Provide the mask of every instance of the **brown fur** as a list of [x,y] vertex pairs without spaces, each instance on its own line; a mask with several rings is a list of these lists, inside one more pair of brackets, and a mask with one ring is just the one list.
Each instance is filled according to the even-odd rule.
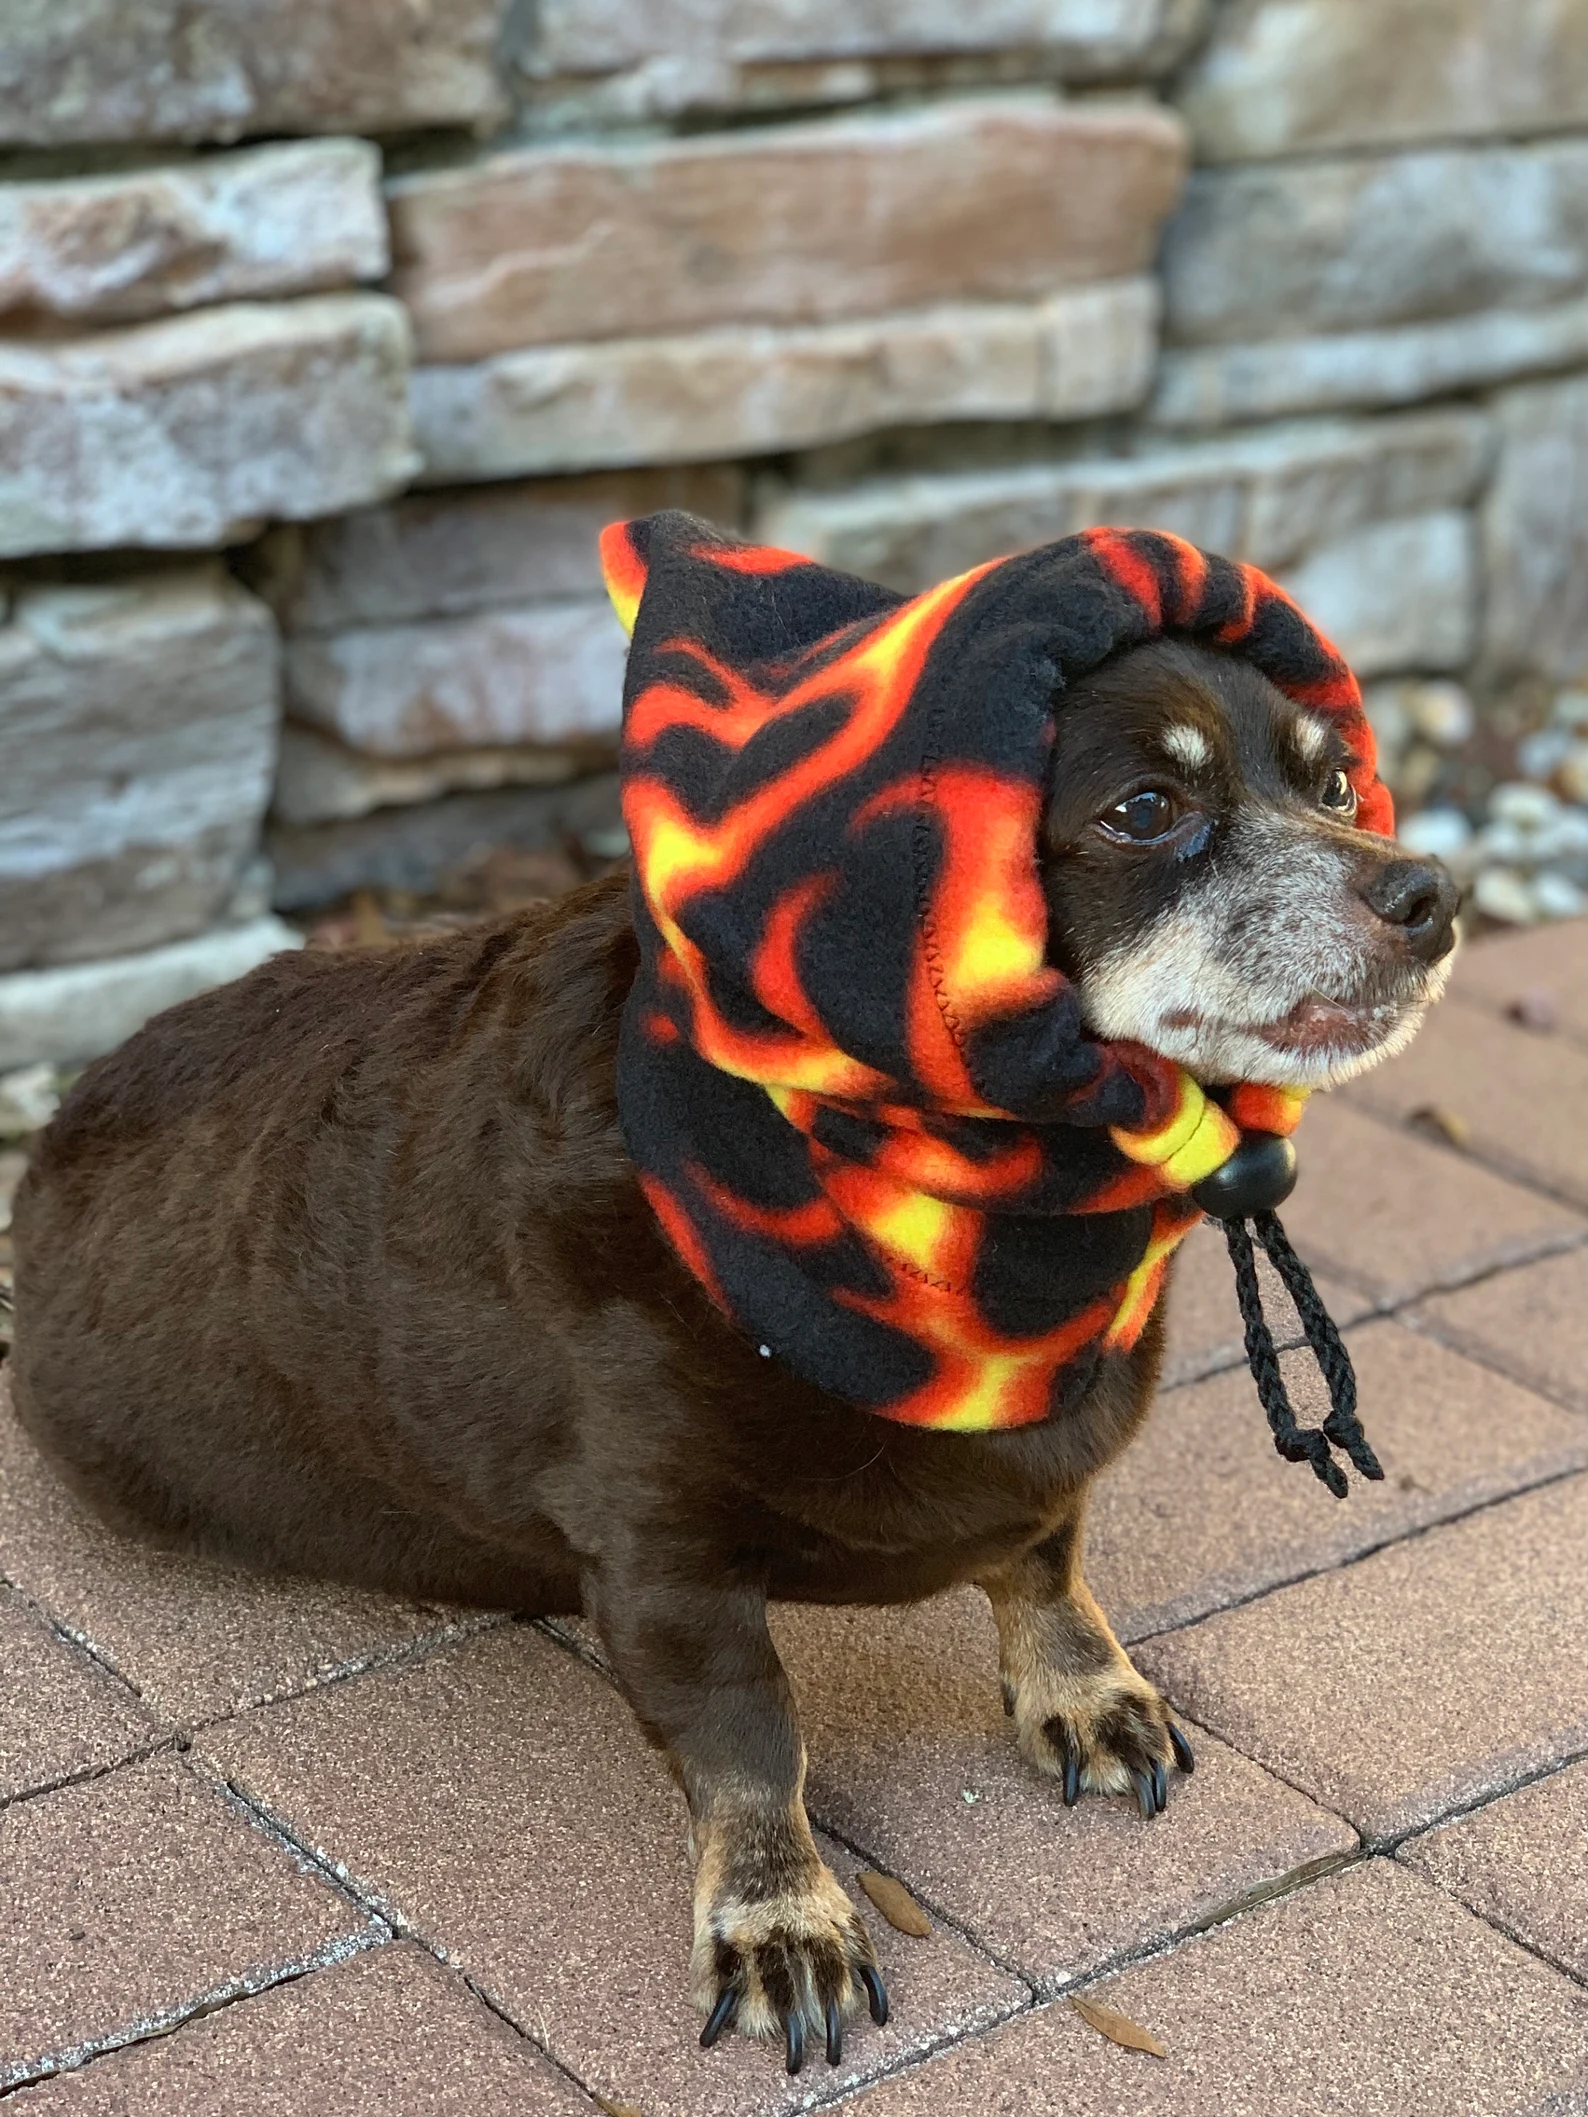
[[703,2007],[735,1990],[745,2027],[833,2037],[872,1963],[863,1927],[818,1858],[801,1803],[805,1753],[764,1613],[768,1598],[886,1604],[981,1580],[997,1613],[1007,1694],[1025,1754],[1076,1787],[1134,1791],[1148,1814],[1160,1806],[1175,1736],[1162,1703],[1120,1650],[1079,1574],[1080,1521],[1087,1483],[1125,1445],[1146,1411],[1159,1363],[1159,1319],[1132,1355],[1107,1358],[1081,1401],[1047,1424],[983,1434],[918,1432],[824,1396],[736,1335],[663,1242],[625,1157],[614,1099],[615,1034],[636,959],[624,876],[489,927],[380,952],[282,954],[234,985],[171,1010],[83,1076],[43,1138],[16,1200],[18,1412],[92,1503],[121,1525],[244,1564],[532,1613],[587,1612],[642,1723],[667,1753],[688,1800],[699,1863],[695,1989]]

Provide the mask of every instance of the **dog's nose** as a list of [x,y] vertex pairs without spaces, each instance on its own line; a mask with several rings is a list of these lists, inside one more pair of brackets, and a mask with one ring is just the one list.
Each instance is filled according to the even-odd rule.
[[1378,917],[1400,930],[1414,957],[1429,965],[1441,958],[1452,945],[1455,914],[1459,903],[1459,891],[1446,869],[1438,861],[1399,859],[1378,868],[1360,892]]

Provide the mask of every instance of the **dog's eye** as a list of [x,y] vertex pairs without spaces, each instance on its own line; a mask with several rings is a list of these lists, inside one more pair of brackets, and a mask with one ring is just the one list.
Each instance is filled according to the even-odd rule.
[[1357,796],[1344,769],[1336,768],[1327,777],[1321,795],[1322,805],[1346,815],[1354,815],[1357,805]]
[[1099,819],[1102,827],[1110,836],[1136,844],[1149,843],[1166,836],[1178,818],[1178,806],[1172,795],[1161,789],[1150,788],[1139,791],[1115,806]]

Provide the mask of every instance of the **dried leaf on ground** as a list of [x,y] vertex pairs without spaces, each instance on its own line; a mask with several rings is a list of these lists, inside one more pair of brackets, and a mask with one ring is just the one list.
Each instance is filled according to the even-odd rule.
[[1075,1995],[1070,1998],[1069,2005],[1089,2026],[1109,2040],[1124,2048],[1166,2058],[1167,2049],[1156,2036],[1121,2012],[1084,1995]]
[[1559,1006],[1554,992],[1548,987],[1534,987],[1521,992],[1506,1008],[1507,1015],[1522,1026],[1540,1034],[1552,1033],[1559,1025]]
[[917,1938],[929,1937],[933,1931],[930,1920],[905,1886],[895,1878],[873,1871],[863,1871],[858,1876],[860,1887],[889,1924],[897,1930]]
[[596,2092],[594,2099],[601,2110],[606,2113],[606,2117],[642,2117],[642,2112],[634,2105],[610,2099]]
[[1406,1120],[1409,1126],[1458,1149],[1464,1149],[1469,1145],[1471,1137],[1471,1124],[1460,1113],[1438,1105],[1425,1105],[1411,1112]]

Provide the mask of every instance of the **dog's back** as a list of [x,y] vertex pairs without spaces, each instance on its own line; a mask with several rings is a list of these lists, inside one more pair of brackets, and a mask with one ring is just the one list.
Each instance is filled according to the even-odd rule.
[[[611,882],[495,926],[378,951],[282,954],[235,984],[171,1009],[82,1076],[42,1139],[16,1199],[16,1398],[22,1420],[101,1510],[122,1523],[262,1562],[368,1575],[369,1553],[346,1550],[349,1521],[385,1523],[404,1548],[396,1573],[413,1576],[399,1462],[373,1460],[363,1402],[422,1333],[422,1369],[440,1388],[491,1357],[472,1288],[501,1284],[503,1220],[516,1221],[510,1189],[547,1225],[560,1191],[626,1181],[610,1094],[611,1046],[626,976],[625,888]],[[557,1361],[549,1345],[537,1353],[543,1395],[555,1387]],[[319,1481],[305,1506],[305,1468]]]

